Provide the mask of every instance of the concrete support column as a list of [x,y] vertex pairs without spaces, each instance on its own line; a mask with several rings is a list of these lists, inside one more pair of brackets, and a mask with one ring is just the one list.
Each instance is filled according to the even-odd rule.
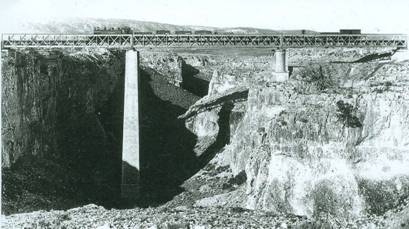
[[274,67],[275,70],[273,74],[273,81],[279,82],[283,82],[288,80],[289,79],[289,75],[287,67],[287,63],[286,50],[284,49],[276,49],[274,53],[274,60],[273,60],[275,64]]
[[138,69],[139,63],[139,52],[134,50],[126,51],[125,65],[124,96],[123,133],[122,156],[122,169],[121,192],[121,197],[124,198],[134,199],[138,197],[140,186],[140,179],[139,130],[139,73]]
[[[0,88],[2,91],[3,74],[2,70],[3,58],[2,54],[3,50],[3,34],[1,34],[0,41]],[[3,160],[3,153],[7,156],[8,152],[3,152],[3,147],[4,146],[3,137],[0,140],[0,154],[2,157]],[[3,136],[3,122],[2,123],[3,110],[0,114],[0,136]],[[2,102],[3,93],[1,92],[2,93],[0,96],[0,101],[1,107],[3,103]],[[2,161],[2,165],[7,163],[8,161],[7,159],[6,161]],[[2,178],[2,170],[1,168],[0,175]],[[0,181],[0,185],[2,185],[2,181]]]
[[276,59],[275,52],[273,49],[272,62],[271,61],[272,65],[271,66],[274,71],[275,71],[276,65]]
[[275,72],[279,73],[286,72],[287,72],[286,65],[286,53],[285,49],[279,49],[275,51]]

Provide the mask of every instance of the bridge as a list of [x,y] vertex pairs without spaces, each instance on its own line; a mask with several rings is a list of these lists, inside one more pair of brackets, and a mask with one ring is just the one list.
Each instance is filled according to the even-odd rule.
[[7,49],[12,48],[96,48],[135,49],[145,48],[219,48],[269,48],[275,50],[273,58],[273,62],[275,66],[274,80],[280,81],[284,81],[288,79],[286,48],[304,48],[308,47],[325,48],[337,47],[358,48],[386,48],[407,49],[408,43],[407,35],[397,34],[288,34],[140,34],[134,33],[132,34],[23,34],[1,34],[1,48]]
[[140,186],[139,175],[132,171],[140,171],[139,146],[139,105],[138,101],[139,81],[139,54],[138,49],[146,47],[159,48],[269,48],[274,50],[273,61],[275,65],[271,78],[276,81],[285,81],[289,79],[286,49],[311,47],[322,48],[340,47],[357,48],[384,48],[407,49],[407,36],[398,34],[323,34],[301,35],[275,34],[270,35],[232,34],[225,35],[221,34],[204,35],[192,34],[177,35],[171,34],[100,34],[82,35],[46,34],[1,34],[1,49],[36,48],[110,48],[127,50],[125,60],[124,109],[122,156],[123,163],[122,168],[121,195],[126,198],[132,198],[138,195]]
[[168,34],[105,34],[75,35],[53,34],[3,34],[1,37],[2,48],[54,48],[77,47],[125,48],[157,47],[178,48],[194,47],[215,48],[225,47],[238,48],[243,47],[252,48],[256,47],[261,48],[272,48],[276,49],[291,48],[318,47],[386,47],[407,48],[407,36],[399,34],[310,34],[302,35],[280,34],[262,35],[240,34],[213,34],[209,35],[187,34],[182,35]]

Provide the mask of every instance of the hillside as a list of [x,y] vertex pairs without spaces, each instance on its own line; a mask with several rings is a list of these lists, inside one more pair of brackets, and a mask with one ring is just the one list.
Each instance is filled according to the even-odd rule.
[[[41,22],[26,22],[21,24],[21,26],[14,28],[15,30],[7,32],[41,33],[64,33],[87,34],[93,33],[93,27],[116,27],[129,26],[135,31],[142,31],[153,32],[157,30],[168,30],[172,31],[181,30],[206,30],[222,32],[244,33],[259,34],[280,33],[284,32],[293,33],[300,33],[300,30],[290,30],[286,31],[280,30],[265,29],[246,27],[220,28],[216,27],[202,26],[180,25],[143,21],[124,19],[108,19],[86,18],[75,18],[73,19],[63,19]],[[314,31],[306,31],[309,33],[314,33]]]

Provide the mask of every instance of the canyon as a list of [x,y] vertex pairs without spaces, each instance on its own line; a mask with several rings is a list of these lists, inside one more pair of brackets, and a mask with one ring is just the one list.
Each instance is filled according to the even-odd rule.
[[368,228],[392,225],[400,229],[409,224],[408,212],[409,176],[409,113],[407,100],[409,60],[394,60],[396,50],[384,49],[306,49],[289,49],[290,81],[274,82],[271,78],[272,60],[270,52],[261,53],[250,50],[235,52],[141,50],[140,110],[142,198],[133,203],[125,203],[118,198],[120,175],[123,98],[124,52],[103,49],[42,51],[28,50],[8,50],[2,54],[2,122],[3,213],[9,226],[38,225],[48,227],[72,227],[78,223],[117,227],[140,225],[145,227],[173,225],[185,226],[222,227],[228,225],[250,225],[241,219],[243,215],[264,220],[251,225],[285,227],[313,228],[320,226]]

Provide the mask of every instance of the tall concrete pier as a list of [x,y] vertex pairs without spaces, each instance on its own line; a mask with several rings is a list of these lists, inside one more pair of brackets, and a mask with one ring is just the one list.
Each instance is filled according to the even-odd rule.
[[279,49],[275,51],[275,72],[279,73],[283,72],[287,72],[286,67],[286,51],[283,49]]
[[287,67],[286,58],[286,50],[284,49],[276,49],[274,53],[274,60],[275,64],[274,66],[275,70],[273,76],[274,74],[275,81],[277,81],[281,82],[286,81],[289,79],[289,75]]
[[127,50],[126,55],[124,89],[124,106],[123,133],[122,156],[122,170],[121,193],[121,198],[126,198],[133,199],[138,197],[140,187],[139,183],[140,179],[139,129],[139,69],[138,71],[139,63],[139,52],[134,50]]

